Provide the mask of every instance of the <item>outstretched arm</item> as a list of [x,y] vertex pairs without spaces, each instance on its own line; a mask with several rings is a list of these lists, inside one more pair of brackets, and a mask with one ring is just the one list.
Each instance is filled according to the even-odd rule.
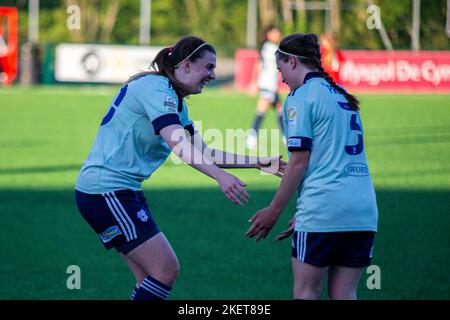
[[309,161],[310,155],[310,151],[296,151],[291,153],[291,157],[288,163],[280,184],[279,188],[269,206],[260,210],[250,218],[249,222],[253,223],[246,233],[247,236],[251,238],[258,235],[257,240],[265,238],[273,227],[295,191],[303,180]]
[[224,171],[218,167],[203,155],[187,138],[184,128],[179,125],[170,125],[160,130],[160,134],[171,149],[181,160],[201,172],[216,180],[219,184],[223,193],[233,202],[242,206],[243,205],[241,201],[248,202],[249,194],[245,191],[244,187],[246,184],[234,176]]
[[267,173],[273,174],[281,177],[284,172],[287,163],[281,159],[281,156],[271,157],[258,157],[231,153],[208,147],[202,138],[197,132],[191,138],[191,143],[195,145],[197,149],[202,151],[203,155],[213,163],[222,168],[228,168],[232,169],[241,168],[256,168]]

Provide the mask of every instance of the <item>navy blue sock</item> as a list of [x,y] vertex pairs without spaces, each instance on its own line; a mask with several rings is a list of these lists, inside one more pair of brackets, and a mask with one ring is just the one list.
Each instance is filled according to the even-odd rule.
[[133,291],[130,298],[132,299],[130,300],[135,300],[135,297],[138,289],[136,286],[133,290]]
[[167,300],[170,293],[171,288],[150,276],[147,276],[142,283],[139,288],[136,292],[134,300]]
[[254,122],[252,127],[257,133],[260,127],[265,114],[261,112],[258,112],[254,120]]

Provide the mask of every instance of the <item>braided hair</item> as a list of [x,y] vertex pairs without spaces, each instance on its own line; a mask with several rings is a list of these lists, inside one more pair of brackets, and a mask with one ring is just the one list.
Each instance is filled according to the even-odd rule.
[[284,53],[288,53],[294,55],[304,65],[312,69],[317,69],[320,74],[332,87],[336,91],[345,96],[352,110],[359,110],[359,102],[357,98],[345,90],[342,86],[338,85],[324,69],[321,60],[321,52],[317,35],[313,34],[291,34],[282,40],[279,47],[282,52],[277,51],[277,55],[280,60],[287,61],[290,56]]
[[206,51],[216,54],[215,48],[203,40],[194,36],[186,36],[178,41],[174,46],[164,48],[160,50],[150,65],[151,70],[140,72],[132,76],[126,83],[128,83],[141,77],[150,74],[162,75],[168,78],[179,96],[183,97],[188,96],[190,92],[189,88],[175,78],[175,70],[180,64],[186,60],[192,61],[193,62],[203,57]]

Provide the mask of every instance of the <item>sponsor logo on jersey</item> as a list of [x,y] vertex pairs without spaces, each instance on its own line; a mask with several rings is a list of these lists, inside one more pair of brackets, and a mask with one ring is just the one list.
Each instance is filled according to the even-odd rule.
[[141,209],[138,213],[137,211],[137,216],[142,222],[146,222],[148,220],[148,216],[146,212],[144,211],[146,210]]
[[112,226],[103,232],[99,234],[99,236],[104,243],[106,243],[110,241],[115,237],[122,234],[118,226]]
[[168,112],[176,112],[177,106],[177,102],[175,98],[170,96],[166,96],[164,103],[164,106],[166,106]]
[[366,176],[370,175],[369,174],[369,169],[367,165],[362,163],[349,163],[351,164],[347,164],[344,168],[344,171],[347,175],[359,177]]
[[296,112],[295,108],[291,107],[287,109],[287,113],[289,121],[290,120],[294,120],[296,117]]
[[296,109],[292,107],[288,107],[287,111],[288,125],[290,126],[294,126],[296,121]]
[[301,147],[301,138],[294,138],[290,137],[289,139],[288,137],[288,144],[287,142],[288,147]]

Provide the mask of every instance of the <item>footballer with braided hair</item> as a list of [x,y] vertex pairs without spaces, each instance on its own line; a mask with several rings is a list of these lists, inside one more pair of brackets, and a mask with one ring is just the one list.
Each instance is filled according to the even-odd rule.
[[282,40],[276,54],[277,66],[286,84],[292,89],[285,102],[283,112],[284,127],[289,153],[289,161],[277,192],[269,206],[258,211],[250,220],[252,224],[246,234],[250,237],[265,238],[286,206],[293,193],[297,191],[296,213],[289,223],[289,228],[278,235],[277,240],[281,240],[293,234],[292,251],[292,265],[294,280],[293,299],[320,299],[325,280],[328,275],[328,292],[331,299],[356,299],[356,292],[363,269],[371,264],[374,236],[377,231],[378,215],[375,192],[370,175],[363,140],[363,129],[359,113],[359,101],[330,77],[323,68],[317,36],[313,34],[292,34]]

